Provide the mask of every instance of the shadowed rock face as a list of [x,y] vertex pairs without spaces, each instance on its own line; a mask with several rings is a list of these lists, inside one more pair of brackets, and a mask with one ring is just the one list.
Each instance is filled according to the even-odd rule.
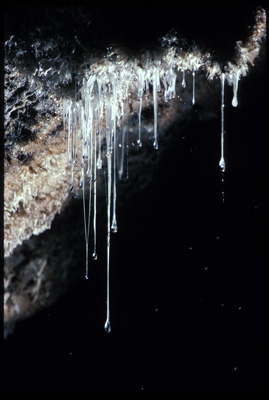
[[[63,130],[62,111],[62,99],[74,97],[86,70],[93,64],[107,58],[114,63],[116,57],[139,57],[147,52],[156,58],[164,50],[159,40],[173,28],[177,30],[181,46],[188,47],[193,39],[204,52],[210,50],[214,58],[222,65],[233,58],[235,41],[239,39],[246,40],[253,21],[252,8],[236,9],[219,8],[207,10],[199,7],[194,10],[186,8],[137,9],[125,7],[109,8],[62,7],[57,8],[24,7],[8,9],[6,16],[5,101],[5,255],[5,315],[7,332],[11,330],[16,320],[30,315],[39,309],[53,302],[81,272],[71,266],[84,263],[84,235],[81,193],[77,188],[75,196],[70,194],[71,168],[66,162],[66,134]],[[118,213],[127,199],[147,187],[152,179],[155,167],[162,159],[163,153],[175,143],[175,132],[199,121],[215,118],[219,115],[219,80],[209,82],[202,71],[196,78],[196,105],[191,107],[192,81],[191,73],[186,76],[186,90],[177,83],[177,97],[166,103],[160,98],[158,106],[158,128],[161,139],[158,153],[152,151],[152,142],[143,140],[143,147],[140,151],[132,144],[136,141],[138,129],[137,104],[130,103],[127,113],[127,122],[129,133],[129,180],[118,186]],[[152,94],[142,112],[143,138],[151,136],[154,122]],[[98,208],[100,216],[100,231],[105,230],[105,203],[104,178],[103,173],[98,179]],[[75,188],[79,187],[79,172],[75,173],[74,180]],[[226,27],[229,19],[229,31],[222,29],[218,21]],[[163,42],[164,48],[171,37],[173,31]],[[178,81],[182,79],[182,74],[178,71]],[[191,24],[185,22],[191,20]]]

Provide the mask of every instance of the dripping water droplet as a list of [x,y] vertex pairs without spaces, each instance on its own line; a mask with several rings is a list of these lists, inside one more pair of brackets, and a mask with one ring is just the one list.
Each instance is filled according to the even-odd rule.
[[73,184],[70,188],[70,192],[72,192],[74,188]]
[[109,320],[107,319],[104,326],[105,331],[109,333],[111,332],[111,325]]
[[182,83],[182,87],[185,88],[186,87],[185,74],[185,70],[183,70],[183,76]]
[[95,260],[99,259],[98,258],[97,253],[94,252],[92,255],[92,259]]
[[116,220],[113,220],[111,226],[111,231],[114,233],[118,232],[117,231],[117,224]]
[[153,144],[153,148],[156,150],[158,150],[158,145],[157,141],[154,141]]
[[221,172],[225,172],[226,168],[226,166],[225,161],[223,157],[222,156],[219,163],[219,167],[221,171]]
[[234,97],[232,100],[232,105],[233,107],[237,107],[238,106],[238,102],[237,98]]

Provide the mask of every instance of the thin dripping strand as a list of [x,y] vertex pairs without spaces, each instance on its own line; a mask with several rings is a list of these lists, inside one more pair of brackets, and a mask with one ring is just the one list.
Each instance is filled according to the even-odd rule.
[[224,133],[225,135],[224,126],[224,110],[225,106],[224,101],[224,93],[225,79],[225,75],[223,72],[220,77],[221,83],[221,159],[220,157],[219,165],[221,172],[225,172],[226,167],[224,155]]

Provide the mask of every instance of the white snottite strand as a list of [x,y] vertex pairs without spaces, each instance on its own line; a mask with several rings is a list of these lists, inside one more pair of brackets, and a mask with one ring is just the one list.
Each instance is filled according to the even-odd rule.
[[[224,91],[225,81],[233,87],[233,95],[232,104],[235,108],[238,104],[237,95],[239,78],[246,75],[248,68],[248,63],[252,65],[260,47],[259,43],[265,35],[266,15],[264,10],[258,10],[252,36],[246,43],[237,42],[237,57],[234,64],[229,63],[221,69],[219,64],[212,61],[209,53],[202,54],[198,48],[194,46],[191,50],[185,51],[176,47],[177,39],[165,37],[162,41],[169,45],[164,47],[158,57],[146,55],[138,60],[119,55],[116,51],[112,51],[100,62],[94,64],[87,70],[74,100],[68,99],[63,102],[63,111],[64,131],[67,130],[66,149],[68,163],[72,163],[71,168],[72,173],[70,190],[74,190],[74,168],[80,168],[80,185],[82,189],[86,251],[86,279],[88,279],[88,268],[89,242],[91,219],[93,220],[93,230],[94,246],[92,258],[97,259],[96,235],[97,223],[96,219],[97,207],[97,186],[98,172],[105,167],[106,179],[107,211],[107,303],[105,328],[106,332],[111,332],[110,313],[110,288],[109,284],[110,264],[110,232],[117,232],[116,203],[116,189],[117,173],[121,180],[124,167],[124,143],[126,130],[125,115],[129,101],[137,101],[139,105],[138,118],[138,134],[137,143],[138,147],[142,147],[141,134],[141,113],[143,106],[143,101],[152,99],[154,118],[153,148],[157,150],[159,146],[158,129],[158,98],[162,97],[165,102],[176,97],[177,74],[181,73],[182,87],[186,87],[185,75],[186,71],[191,72],[193,77],[192,98],[192,104],[195,105],[195,80],[198,70],[205,70],[207,79],[219,78],[221,83],[221,156],[219,166],[223,173],[226,167],[224,156]],[[106,144],[106,159],[102,160],[101,146],[104,139]],[[121,157],[119,165],[117,166],[119,142],[121,147]],[[89,191],[88,207],[86,207],[86,186]],[[90,212],[93,198],[93,213]]]

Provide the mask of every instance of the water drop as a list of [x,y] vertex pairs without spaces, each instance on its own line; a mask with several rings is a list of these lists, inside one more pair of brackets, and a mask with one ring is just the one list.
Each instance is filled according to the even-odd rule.
[[235,96],[232,100],[232,105],[233,107],[237,107],[238,105],[238,101],[236,97]]
[[224,157],[221,157],[219,164],[219,167],[221,172],[225,172],[226,168],[226,166],[225,162]]
[[94,252],[92,255],[92,259],[95,260],[99,259],[98,258],[97,254]]
[[107,319],[104,326],[105,331],[109,333],[111,332],[111,325],[109,319]]
[[182,83],[182,87],[185,88],[186,87],[185,74],[185,70],[183,70],[183,76]]
[[70,192],[72,192],[74,188],[73,184],[70,188]]
[[116,220],[113,220],[111,226],[111,231],[114,233],[118,232],[117,231],[117,224]]

